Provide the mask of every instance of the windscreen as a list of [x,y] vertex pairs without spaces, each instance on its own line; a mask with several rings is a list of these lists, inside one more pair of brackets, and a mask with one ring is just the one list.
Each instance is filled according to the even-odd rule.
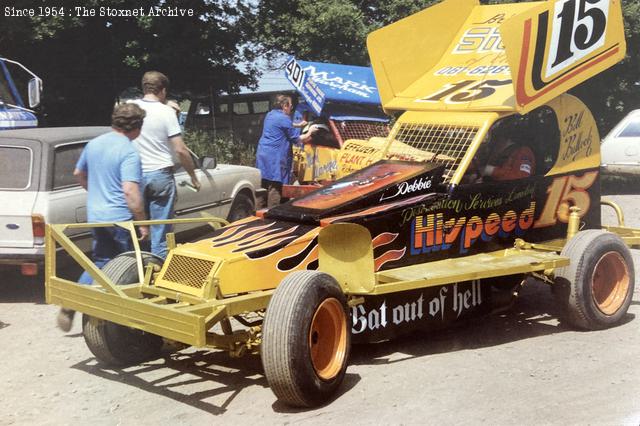
[[14,105],[17,103],[16,102],[10,90],[7,82],[4,78],[4,76],[0,75],[0,102]]
[[635,120],[629,123],[619,135],[618,137],[640,137],[640,117],[637,117],[633,119]]
[[6,146],[0,146],[0,190],[4,189],[19,190],[27,189],[30,185],[31,174],[32,170],[32,151],[28,148],[24,147]]

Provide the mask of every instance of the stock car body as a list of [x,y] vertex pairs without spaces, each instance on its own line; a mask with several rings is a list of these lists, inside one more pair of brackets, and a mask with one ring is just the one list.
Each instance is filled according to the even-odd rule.
[[[563,92],[623,58],[625,50],[620,1],[604,0],[587,4],[581,0],[482,6],[472,0],[447,0],[369,35],[368,47],[385,110],[404,110],[387,138],[359,143],[348,154],[350,174],[300,198],[217,229],[212,238],[172,247],[165,264],[155,264],[145,253],[124,254],[100,271],[70,245],[63,226],[48,227],[47,301],[85,313],[83,323],[86,343],[102,363],[136,362],[157,355],[163,337],[190,345],[226,349],[234,356],[259,351],[267,380],[278,398],[288,404],[306,407],[322,404],[334,395],[347,369],[350,343],[384,341],[418,329],[431,329],[508,308],[528,276],[548,283],[565,310],[565,321],[582,329],[599,329],[615,325],[625,317],[634,289],[634,268],[628,246],[640,245],[640,230],[625,228],[620,210],[618,226],[602,226],[600,216],[599,139],[592,113],[578,99]],[[525,140],[536,154],[536,169],[529,177],[510,181],[481,181],[472,177],[475,161],[499,129]],[[97,284],[87,288],[55,276],[55,245],[61,245],[92,274]],[[562,37],[578,37],[585,19],[598,23],[579,51]],[[137,345],[123,350],[119,341],[136,341]]]

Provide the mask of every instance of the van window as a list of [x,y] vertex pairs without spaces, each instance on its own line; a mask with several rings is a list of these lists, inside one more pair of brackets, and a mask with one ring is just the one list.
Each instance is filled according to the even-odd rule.
[[233,104],[233,112],[238,115],[244,115],[249,114],[249,106],[247,102],[238,102]]
[[265,113],[269,111],[269,103],[268,99],[263,101],[253,101],[252,103],[253,113]]
[[197,115],[207,115],[211,112],[210,111],[209,105],[205,104],[205,103],[200,102],[196,104],[195,113]]
[[30,186],[30,182],[32,169],[32,151],[26,147],[4,146],[0,146],[0,189],[4,189],[21,190],[26,189]]
[[13,94],[10,89],[7,81],[0,75],[0,100],[5,103],[12,104],[16,105],[17,103],[16,99],[14,98]]
[[229,110],[227,102],[223,104],[219,104],[217,109],[219,113],[228,113]]
[[619,135],[618,137],[640,137],[640,119],[635,118],[637,119],[628,123]]
[[64,145],[55,148],[54,157],[54,163],[53,190],[76,186],[79,186],[77,179],[73,174],[74,169],[77,162],[86,143],[85,141],[81,143]]

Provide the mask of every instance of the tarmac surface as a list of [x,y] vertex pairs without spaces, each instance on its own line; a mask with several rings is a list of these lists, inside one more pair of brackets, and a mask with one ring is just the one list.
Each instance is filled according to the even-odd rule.
[[[0,274],[0,402],[0,425],[25,424],[118,425],[161,424],[318,424],[541,425],[640,425],[640,250],[633,250],[637,283],[632,304],[621,326],[597,332],[578,332],[558,320],[559,311],[547,286],[538,282],[525,286],[517,303],[507,312],[440,332],[414,335],[397,341],[353,347],[348,373],[336,399],[321,408],[306,410],[291,409],[276,400],[263,375],[259,356],[232,359],[222,352],[189,349],[137,366],[121,369],[102,369],[84,344],[79,317],[70,333],[63,333],[55,327],[56,306],[45,305],[42,277],[28,278],[3,270]],[[640,227],[640,195],[608,196],[622,205],[629,226]],[[610,209],[604,209],[604,223],[615,223]]]

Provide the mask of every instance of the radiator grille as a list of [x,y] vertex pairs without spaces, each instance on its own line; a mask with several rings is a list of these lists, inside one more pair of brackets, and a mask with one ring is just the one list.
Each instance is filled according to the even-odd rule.
[[207,277],[214,266],[215,262],[181,255],[173,255],[162,280],[199,289],[203,288],[207,281]]
[[444,179],[445,183],[452,177],[478,131],[478,127],[444,125],[436,124],[403,123],[400,124],[387,154],[388,159],[423,161],[432,161],[435,155],[435,162],[446,165]]

